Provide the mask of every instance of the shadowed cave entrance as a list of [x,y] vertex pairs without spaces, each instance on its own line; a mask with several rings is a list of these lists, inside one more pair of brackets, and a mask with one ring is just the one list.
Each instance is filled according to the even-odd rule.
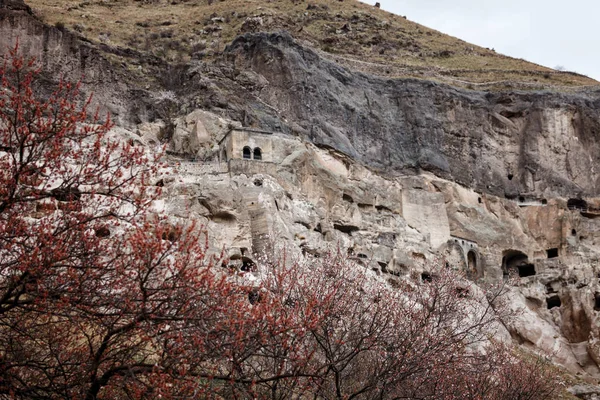
[[578,198],[572,198],[567,201],[567,206],[569,210],[575,210],[582,211],[584,212],[588,210],[588,205],[586,201],[582,199]]
[[472,279],[476,278],[478,277],[477,260],[477,256],[475,252],[471,250],[471,251],[468,252],[467,257],[467,276]]
[[503,253],[502,265],[503,271],[504,276],[507,277],[511,274],[518,274],[519,277],[526,277],[536,275],[535,266],[529,262],[527,255],[522,252],[515,250],[508,250]]
[[550,309],[561,306],[561,301],[559,296],[557,295],[553,295],[555,296],[548,297],[546,300],[547,304],[547,308]]

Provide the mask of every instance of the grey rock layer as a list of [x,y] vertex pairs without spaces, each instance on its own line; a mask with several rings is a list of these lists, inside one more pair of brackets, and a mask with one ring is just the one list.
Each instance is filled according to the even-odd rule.
[[[596,195],[600,189],[598,172],[600,125],[600,93],[572,94],[541,92],[490,93],[457,89],[443,84],[412,79],[384,79],[346,70],[293,40],[288,34],[245,34],[236,39],[226,51],[226,60],[245,78],[251,70],[267,83],[254,90],[255,95],[278,111],[281,125],[298,124],[300,133],[316,143],[329,145],[371,166],[388,171],[414,171],[425,170],[475,189],[501,196],[515,197],[521,194],[547,196]],[[273,116],[267,114],[262,105],[251,110],[260,125],[273,127]]]

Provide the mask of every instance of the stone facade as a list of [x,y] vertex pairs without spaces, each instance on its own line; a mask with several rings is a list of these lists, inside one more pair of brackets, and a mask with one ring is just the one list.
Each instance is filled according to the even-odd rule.
[[250,159],[258,161],[273,162],[273,133],[265,131],[236,129],[231,129],[223,138],[219,144],[219,158],[220,162],[226,162],[235,159]]

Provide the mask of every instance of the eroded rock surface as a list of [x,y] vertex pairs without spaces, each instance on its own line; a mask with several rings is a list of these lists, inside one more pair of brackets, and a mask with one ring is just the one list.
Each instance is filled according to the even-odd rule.
[[[214,252],[225,249],[233,260],[258,259],[276,243],[288,247],[291,257],[321,256],[330,251],[344,250],[356,263],[372,270],[391,283],[403,276],[428,276],[430,266],[441,262],[463,271],[473,281],[510,284],[510,308],[517,316],[506,324],[514,341],[532,349],[542,349],[571,372],[600,378],[599,349],[600,271],[597,266],[598,255],[593,198],[587,198],[585,211],[572,205],[568,199],[558,196],[539,201],[524,201],[482,193],[427,172],[416,175],[383,174],[328,146],[318,146],[301,138],[283,134],[236,128],[222,135],[217,124],[208,129],[208,137],[214,137],[219,147],[212,161],[173,161],[172,178],[166,181],[164,206],[167,213],[184,221],[194,219],[206,223]],[[259,144],[263,147],[262,159],[245,158],[242,147],[254,148]],[[196,118],[214,118],[205,113],[193,113]]]
[[[430,265],[441,262],[463,271],[475,282],[510,283],[510,306],[519,317],[509,321],[502,332],[524,346],[543,350],[574,373],[600,378],[600,348],[600,194],[598,165],[600,160],[600,92],[571,93],[541,92],[477,92],[414,79],[384,79],[346,70],[284,34],[249,33],[235,40],[215,62],[195,62],[175,68],[127,54],[130,65],[115,65],[108,55],[120,50],[87,43],[69,31],[43,25],[21,1],[13,0],[0,2],[0,45],[8,47],[19,37],[22,51],[38,58],[48,77],[39,90],[48,92],[60,78],[83,79],[83,94],[95,93],[94,104],[112,113],[119,127],[114,131],[127,141],[151,147],[166,142],[171,167],[155,184],[164,188],[164,197],[153,204],[156,210],[165,210],[175,222],[195,220],[207,226],[212,252],[225,251],[238,268],[256,261],[276,243],[287,246],[291,257],[318,257],[331,250],[340,250],[393,285],[403,276],[428,277]],[[147,81],[136,79],[130,68],[148,70]],[[578,396],[597,395],[584,387]],[[170,99],[167,105],[155,99]]]

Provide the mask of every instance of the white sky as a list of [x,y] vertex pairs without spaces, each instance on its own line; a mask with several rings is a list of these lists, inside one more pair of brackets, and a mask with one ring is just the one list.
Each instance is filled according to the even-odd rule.
[[362,0],[370,4],[379,1],[383,9],[399,15],[405,15],[410,20],[483,47],[493,48],[500,53],[550,67],[562,66],[567,70],[578,72],[600,81],[600,0],[463,0]]

